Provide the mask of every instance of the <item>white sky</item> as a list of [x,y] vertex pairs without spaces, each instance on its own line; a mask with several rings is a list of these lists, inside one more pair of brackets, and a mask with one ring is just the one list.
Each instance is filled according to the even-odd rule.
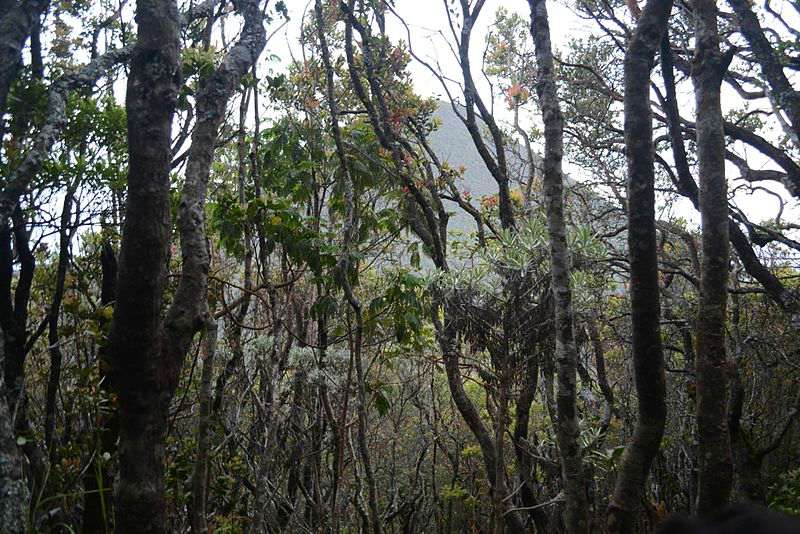
[[[441,34],[450,37],[446,11],[446,0],[396,0],[395,9],[408,25],[411,32],[411,47],[422,58],[432,64],[439,63],[442,67],[445,75],[457,80],[460,79],[457,63]],[[592,23],[581,19],[562,1],[550,1],[548,7],[553,43],[557,51],[565,51],[569,40],[592,35],[600,31]],[[292,52],[299,58],[298,44],[301,21],[304,13],[313,13],[313,1],[296,0],[286,2],[292,20],[275,36],[268,46],[268,54],[274,54],[281,59],[271,65],[278,70],[283,62],[289,60]],[[479,66],[489,25],[493,22],[495,11],[501,6],[526,18],[530,16],[525,0],[488,0],[474,30],[471,50],[474,65]],[[776,198],[766,193],[758,192],[752,195],[739,194],[736,198],[737,204],[755,223],[775,216],[778,204]],[[438,80],[422,65],[413,60],[410,69],[417,92],[424,96],[442,96],[444,93]],[[671,212],[697,224],[700,217],[687,200],[681,199]],[[387,30],[394,39],[407,42],[407,31],[391,14],[387,12]],[[683,115],[691,117],[694,104],[690,83],[678,88],[686,101],[681,106]],[[784,220],[797,219],[797,202],[791,199],[784,214]],[[746,152],[755,169],[765,164],[765,160],[752,149]],[[783,196],[789,198],[784,188],[778,184],[762,183]],[[511,120],[502,103],[494,108],[501,119]],[[732,93],[723,101],[738,107],[742,101]],[[580,176],[580,171],[565,161],[565,169],[573,175]],[[729,178],[740,176],[738,170],[730,164],[728,170]],[[480,84],[484,81],[476,74],[476,82]]]
[[[431,64],[441,64],[444,76],[460,80],[458,65],[442,34],[451,39],[445,7],[450,0],[395,0],[395,10],[405,20],[411,32],[411,46],[415,53]],[[285,26],[278,28],[279,21],[273,22],[267,30],[269,35],[274,33],[262,58],[264,67],[277,73],[283,71],[292,58],[301,58],[299,39],[303,15],[313,15],[314,0],[285,0],[291,19]],[[599,34],[600,30],[591,22],[579,18],[567,4],[571,0],[550,0],[548,6],[552,39],[557,54],[566,50],[570,40]],[[478,70],[485,45],[489,25],[494,21],[496,10],[501,7],[519,14],[525,19],[530,17],[526,0],[488,0],[474,30],[471,51],[474,70]],[[777,214],[778,202],[775,197],[763,191],[754,194],[738,193],[735,199],[738,206],[753,222],[760,222]],[[413,60],[409,67],[416,90],[421,95],[445,98],[439,81],[422,65]],[[785,199],[789,199],[782,219],[797,221],[800,208],[781,185],[771,182],[757,184],[779,193]],[[664,211],[659,216],[678,215],[695,224],[699,224],[699,215],[688,200],[680,199],[668,212]],[[694,101],[691,84],[685,82],[678,87],[682,116],[693,118]],[[753,168],[777,168],[753,149],[742,150],[740,144],[736,150],[748,160]],[[391,13],[387,13],[387,30],[394,40],[408,43],[406,30]],[[723,84],[723,105],[730,107],[741,106],[741,99]],[[498,100],[495,110],[497,119],[510,123],[511,117],[504,104]],[[584,172],[565,160],[565,170],[578,180]],[[739,175],[738,169],[729,164],[727,169],[731,188],[738,184],[732,180]],[[476,82],[484,95],[488,95],[488,86],[476,71]],[[124,83],[118,83],[115,88],[120,100],[124,100]],[[539,117],[523,117],[523,124],[540,121]],[[230,40],[234,28],[228,26],[225,32]]]

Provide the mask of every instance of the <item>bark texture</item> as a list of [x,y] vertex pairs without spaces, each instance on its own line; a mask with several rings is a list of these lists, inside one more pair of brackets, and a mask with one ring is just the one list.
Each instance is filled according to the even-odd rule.
[[118,532],[164,532],[164,443],[169,405],[176,388],[184,359],[195,335],[209,319],[206,298],[210,257],[206,245],[204,210],[208,178],[220,126],[224,120],[226,107],[243,76],[250,70],[265,45],[266,37],[257,0],[235,4],[245,23],[239,39],[211,75],[201,81],[196,100],[196,123],[192,138],[178,216],[182,261],[182,271],[178,288],[162,327],[160,314],[170,236],[169,216],[170,126],[179,88],[179,15],[173,2],[151,2],[137,4],[139,37],[133,57],[128,86],[128,118],[130,165],[127,212],[120,258],[118,295],[111,338],[114,383],[119,397],[120,421],[120,480],[117,493]]
[[6,110],[6,104],[9,91],[13,82],[16,78],[21,60],[21,53],[24,45],[33,31],[38,25],[40,18],[47,8],[49,2],[45,0],[30,0],[26,1],[16,1],[9,4],[4,3],[0,12],[0,117]]
[[551,262],[551,285],[554,297],[554,316],[558,386],[556,395],[557,421],[557,436],[566,504],[565,522],[568,533],[589,533],[589,510],[580,445],[580,431],[576,403],[576,369],[578,356],[574,336],[574,322],[570,276],[570,257],[566,237],[566,226],[564,212],[563,172],[562,168],[564,119],[558,101],[546,0],[528,0],[531,14],[531,27],[538,69],[536,89],[543,116],[545,143],[543,182]]
[[192,502],[190,512],[190,520],[191,532],[195,534],[207,534],[209,530],[206,508],[209,470],[209,452],[210,448],[209,433],[212,411],[212,381],[218,331],[216,321],[212,319],[208,323],[205,333],[205,341],[199,397],[197,440],[197,450],[195,464],[192,479]]
[[112,383],[118,398],[120,471],[116,489],[116,532],[121,533],[163,533],[165,529],[164,474],[164,443],[169,400],[166,371],[160,359],[162,298],[166,279],[170,237],[170,205],[171,125],[180,86],[180,49],[179,18],[176,2],[168,0],[142,0],[137,3],[138,40],[132,53],[126,100],[128,131],[129,168],[126,209],[119,260],[117,298],[109,342],[109,354],[112,364]]
[[716,0],[696,0],[694,4],[696,49],[692,69],[692,77],[695,89],[697,142],[700,187],[699,198],[702,232],[702,250],[700,292],[697,326],[697,375],[698,479],[698,513],[709,514],[723,507],[728,501],[732,486],[732,462],[727,413],[727,380],[725,336],[729,250],[727,187],[725,173],[725,139],[720,96],[722,79],[732,56],[725,57],[720,53]]
[[3,375],[4,361],[5,357],[3,331],[0,327],[0,391],[0,435],[0,523],[7,534],[23,534],[27,532],[26,517],[26,511],[28,499],[28,490],[24,477],[13,429],[11,413],[6,399]]
[[653,66],[655,53],[658,48],[667,25],[672,5],[671,0],[649,0],[644,7],[625,54],[624,132],[628,172],[628,241],[630,265],[630,286],[632,333],[632,352],[638,407],[638,418],[634,433],[625,450],[607,516],[608,532],[633,533],[636,512],[640,507],[645,491],[645,485],[653,460],[659,449],[664,430],[666,414],[664,366],[660,327],[660,303],[656,229],[655,225],[654,156],[649,74]]

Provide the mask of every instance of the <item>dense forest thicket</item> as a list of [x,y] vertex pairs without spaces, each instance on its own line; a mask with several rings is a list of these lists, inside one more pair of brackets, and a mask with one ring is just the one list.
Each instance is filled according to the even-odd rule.
[[[752,502],[800,516],[800,3],[796,0],[551,0],[291,0],[0,0],[0,531],[4,533],[524,533],[651,532],[674,511],[707,517],[735,502]],[[437,87],[423,92],[421,76]]]

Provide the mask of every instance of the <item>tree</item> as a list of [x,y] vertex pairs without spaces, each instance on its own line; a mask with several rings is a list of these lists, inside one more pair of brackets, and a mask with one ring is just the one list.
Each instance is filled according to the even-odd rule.
[[[206,190],[218,132],[229,100],[242,77],[249,71],[265,45],[266,37],[257,2],[243,2],[238,5],[246,23],[239,40],[207,79],[201,78],[196,107],[198,120],[193,131],[178,218],[183,269],[176,293],[162,325],[160,318],[170,238],[169,188],[172,156],[170,131],[179,85],[179,20],[176,6],[169,3],[139,4],[139,39],[133,54],[127,101],[130,162],[127,209],[120,254],[117,296],[109,352],[112,356],[113,382],[119,397],[121,470],[117,501],[120,519],[116,528],[121,532],[161,532],[164,527],[163,449],[170,401],[176,389],[183,361],[196,332],[208,322],[206,295],[209,263],[204,222]],[[143,309],[138,303],[146,295],[151,304]],[[149,509],[148,517],[143,526],[140,518]],[[143,261],[149,247],[156,252]]]
[[564,180],[562,168],[564,120],[559,106],[546,0],[528,0],[531,16],[531,32],[534,41],[538,71],[536,87],[545,127],[544,134],[545,138],[543,183],[550,247],[552,286],[554,297],[556,352],[555,356],[558,367],[558,385],[557,400],[559,445],[566,500],[566,524],[568,533],[589,532],[588,505],[586,497],[585,480],[579,440],[580,435],[576,401],[576,378],[577,354],[574,337],[574,319],[572,307],[572,291],[570,279],[570,259],[567,244],[564,211],[563,184]]
[[138,36],[131,58],[126,100],[128,131],[129,167],[125,219],[119,256],[116,301],[108,346],[112,369],[112,384],[118,397],[120,473],[116,493],[116,532],[165,532],[164,471],[164,441],[174,372],[162,358],[161,315],[171,232],[170,213],[171,128],[180,86],[180,61],[179,16],[176,2],[168,0],[151,0],[137,3]]
[[722,78],[732,58],[732,51],[725,55],[720,52],[716,2],[702,0],[695,3],[696,31],[696,48],[692,68],[693,81],[695,85],[697,145],[700,186],[699,199],[702,229],[702,253],[700,295],[697,325],[697,412],[699,473],[698,512],[706,514],[719,510],[727,503],[732,485],[732,464],[727,412],[728,394],[728,377],[726,351],[726,334],[729,252],[727,193],[727,184],[725,174],[725,144],[723,120],[721,108],[721,88]]
[[652,462],[659,450],[664,430],[666,413],[664,368],[660,324],[660,295],[655,218],[655,182],[652,116],[649,99],[650,74],[654,58],[670,14],[672,1],[650,0],[645,5],[625,53],[624,127],[628,175],[628,249],[630,268],[631,319],[633,336],[632,353],[638,405],[638,417],[633,436],[626,448],[617,478],[613,497],[608,509],[607,527],[609,532],[633,532],[635,515]]
[[[11,76],[0,126],[0,311],[4,350],[0,359],[0,487],[11,494],[0,505],[8,530],[107,532],[458,532],[652,532],[674,511],[695,515],[729,500],[753,500],[794,514],[798,477],[800,386],[797,282],[800,257],[793,188],[800,174],[789,109],[760,63],[775,60],[790,83],[798,66],[792,4],[779,0],[722,13],[709,1],[673,12],[667,2],[578,2],[586,34],[562,36],[544,0],[505,5],[473,0],[424,5],[368,0],[317,1],[309,11],[290,3],[251,0],[174,4],[150,0],[137,4],[50,2],[30,17],[18,8],[35,2],[5,2],[0,19],[15,10],[19,25],[5,34]],[[267,26],[285,22],[290,55],[262,57]],[[420,93],[418,65],[436,77],[447,100]],[[441,33],[418,28],[428,9],[443,9]],[[683,101],[694,84],[697,113]],[[128,112],[118,87],[129,82]]]

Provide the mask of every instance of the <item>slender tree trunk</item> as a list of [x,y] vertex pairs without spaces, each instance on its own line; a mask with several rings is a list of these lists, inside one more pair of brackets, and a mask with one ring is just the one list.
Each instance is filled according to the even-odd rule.
[[727,411],[727,364],[725,338],[729,250],[727,187],[725,172],[725,143],[721,105],[721,81],[732,56],[724,57],[720,52],[716,0],[694,0],[696,47],[692,70],[692,78],[695,87],[697,142],[700,190],[699,199],[702,229],[702,251],[700,293],[697,328],[697,373],[698,479],[698,513],[709,514],[723,507],[730,497],[733,474]]
[[628,241],[630,265],[630,284],[633,342],[632,351],[635,383],[638,401],[638,418],[632,439],[625,450],[607,515],[607,530],[613,533],[633,533],[636,512],[645,496],[645,484],[654,458],[659,450],[666,418],[665,379],[660,327],[660,301],[656,230],[655,226],[654,153],[650,99],[650,75],[655,55],[667,26],[672,5],[672,0],[647,0],[625,54],[624,132],[628,166]]
[[597,377],[597,381],[605,402],[605,407],[601,427],[601,437],[597,446],[601,445],[605,441],[605,436],[613,416],[616,414],[616,410],[613,389],[608,381],[605,362],[605,351],[603,345],[603,341],[597,328],[596,322],[596,318],[589,318],[587,322],[587,331],[595,359],[595,365]]
[[22,50],[33,29],[37,26],[41,16],[47,8],[49,2],[45,0],[27,0],[27,1],[4,3],[3,7],[9,7],[0,11],[0,116],[6,112],[6,103],[9,91],[14,80],[16,79],[22,56]]
[[[114,477],[109,464],[104,455],[108,453],[109,457],[116,451],[119,424],[117,412],[114,406],[109,406],[106,410],[98,409],[95,449],[84,477],[84,507],[82,530],[83,534],[107,534],[111,525],[112,493]],[[106,306],[112,305],[116,297],[117,261],[111,243],[107,241],[103,245],[101,251],[101,269],[102,273],[101,290],[101,305]],[[110,395],[113,390],[111,385],[110,366],[107,350],[107,340],[104,340],[98,351],[97,364],[99,369],[100,387],[106,395]]]
[[545,128],[545,146],[543,182],[550,247],[552,289],[554,296],[554,308],[556,343],[557,381],[557,435],[560,454],[566,506],[565,523],[570,534],[589,532],[589,510],[580,444],[580,433],[576,397],[576,377],[577,351],[574,337],[571,282],[570,284],[570,259],[566,236],[566,227],[564,215],[563,173],[562,169],[564,120],[560,109],[555,78],[554,65],[546,0],[529,0],[531,19],[530,31],[533,37],[538,69],[538,77],[536,87]]
[[[10,228],[0,218],[0,329],[4,332],[3,390],[9,410],[12,415],[11,420],[15,435],[27,438],[22,448],[27,461],[26,471],[30,493],[33,499],[38,498],[43,483],[45,468],[45,457],[38,441],[32,438],[34,433],[28,415],[28,398],[24,386],[25,362],[30,343],[27,330],[28,309],[35,268],[35,258],[30,248],[27,225],[20,206],[15,201]],[[19,263],[16,287],[11,290],[14,277],[12,239]]]
[[513,444],[518,466],[518,473],[520,485],[520,493],[523,506],[527,508],[530,519],[535,525],[538,532],[546,532],[547,524],[547,516],[542,507],[538,507],[534,492],[534,480],[532,460],[529,450],[529,442],[530,410],[535,398],[538,385],[539,366],[538,361],[540,357],[538,354],[527,354],[520,392],[515,404],[515,421],[513,435]]
[[[690,200],[697,210],[699,207],[699,189],[690,171],[681,130],[673,68],[672,53],[667,35],[665,33],[661,50],[661,67],[665,88],[665,117],[667,122],[677,177],[677,187],[680,194]],[[748,274],[759,282],[764,288],[767,294],[776,303],[793,319],[798,313],[798,305],[796,297],[772,271],[765,266],[755,252],[747,237],[733,218],[729,217],[729,235],[730,241]]]
[[199,398],[199,406],[197,436],[197,447],[195,463],[192,479],[192,502],[190,510],[190,518],[191,532],[195,534],[207,534],[209,531],[206,508],[208,483],[210,438],[209,429],[211,419],[212,389],[212,381],[217,339],[217,326],[215,320],[211,319],[206,327]]
[[[444,325],[439,320],[437,315],[433,317],[436,329],[437,340],[443,355],[444,364],[451,396],[456,407],[480,446],[488,479],[493,493],[504,496],[500,501],[504,503],[504,508],[510,508],[513,504],[508,497],[509,491],[504,477],[497,478],[497,453],[494,442],[476,407],[467,395],[461,376],[460,363],[460,358],[457,335],[450,321],[453,314],[444,296],[439,295],[437,298],[444,308]],[[507,528],[512,532],[524,532],[524,523],[517,511],[505,509],[497,512],[503,514]]]
[[[0,288],[0,325],[4,331],[5,355],[4,368],[5,390],[10,408],[18,414],[17,425],[18,430],[27,425],[27,414],[25,408],[14,408],[18,402],[24,405],[25,399],[23,388],[25,359],[26,355],[28,306],[35,267],[35,258],[29,246],[29,235],[20,207],[16,204],[11,226],[4,226],[0,221]],[[16,287],[12,288],[14,277],[14,250],[12,250],[12,240],[20,264]]]
[[[367,426],[366,385],[362,355],[362,340],[364,328],[362,307],[351,286],[350,278],[352,248],[357,246],[355,242],[358,229],[358,208],[356,203],[354,187],[338,123],[338,110],[334,90],[333,69],[324,32],[321,0],[316,0],[315,7],[317,34],[320,42],[326,74],[326,92],[330,114],[330,124],[342,173],[342,186],[347,218],[342,229],[342,251],[337,266],[338,274],[348,302],[353,311],[356,321],[356,326],[351,344],[351,351],[357,379],[357,443],[367,485],[369,518],[371,529],[375,534],[383,534],[383,522],[378,510],[376,482],[366,439]],[[351,267],[357,272],[357,265]]]
[[45,446],[52,460],[56,459],[53,448],[53,441],[56,423],[56,399],[60,382],[62,358],[58,328],[60,310],[65,288],[65,283],[69,259],[69,249],[72,233],[68,227],[70,223],[72,202],[77,184],[77,181],[68,188],[63,204],[60,222],[59,241],[59,252],[56,277],[56,283],[50,308],[48,312],[48,348],[50,355],[50,365],[46,395],[45,410]]
[[2,376],[5,357],[3,330],[0,326],[0,497],[0,523],[7,534],[25,534],[27,530],[26,520],[27,516],[28,490],[24,477],[13,428],[11,414],[5,393],[6,387]]
[[764,506],[766,498],[761,473],[764,456],[753,450],[741,425],[742,412],[746,394],[738,368],[734,366],[731,388],[729,418],[729,426],[731,438],[732,459],[734,463],[736,498],[753,502]]
[[[251,225],[246,225],[244,231],[244,246],[245,250],[243,274],[243,286],[244,290],[236,313],[232,315],[232,319],[226,327],[226,334],[231,350],[231,356],[216,381],[212,410],[213,414],[219,414],[222,407],[223,396],[226,385],[235,372],[237,367],[243,364],[244,358],[242,343],[242,327],[250,307],[253,286],[252,275],[253,253]],[[250,101],[249,92],[245,91],[240,101],[239,120],[239,129],[237,137],[238,181],[238,196],[239,204],[244,210],[246,206],[247,153],[246,132],[245,127],[248,105]],[[255,174],[255,163],[250,170],[250,174],[256,181],[261,178]],[[253,158],[255,158],[256,140],[253,140]]]

